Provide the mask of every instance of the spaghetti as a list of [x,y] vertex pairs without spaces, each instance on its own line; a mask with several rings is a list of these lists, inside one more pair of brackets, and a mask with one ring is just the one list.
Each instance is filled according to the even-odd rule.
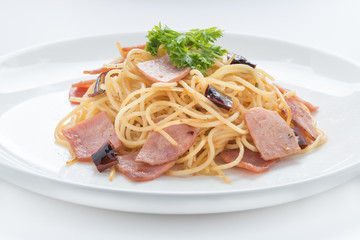
[[[107,113],[113,123],[118,137],[123,145],[122,154],[134,152],[141,149],[151,131],[157,131],[176,147],[177,143],[163,128],[179,124],[186,124],[201,129],[194,143],[187,152],[177,159],[175,165],[167,174],[173,176],[181,176],[194,174],[215,175],[220,175],[226,182],[230,182],[224,171],[237,165],[242,159],[245,147],[254,152],[258,151],[248,130],[244,117],[245,112],[254,107],[258,107],[278,112],[290,126],[291,124],[291,112],[286,100],[294,94],[293,92],[282,94],[272,82],[273,78],[263,70],[242,64],[231,65],[232,58],[228,59],[226,55],[216,60],[214,66],[208,70],[208,75],[204,75],[194,68],[185,78],[177,82],[167,83],[153,83],[143,76],[136,67],[138,63],[154,59],[148,52],[142,49],[136,49],[126,52],[118,45],[121,57],[103,66],[108,70],[104,83],[99,87],[106,92],[93,97],[71,98],[71,101],[81,104],[60,121],[55,130],[55,138],[58,143],[67,147],[72,152],[70,145],[63,135],[62,130],[90,118],[103,111]],[[234,106],[228,111],[220,108],[203,95],[209,83],[231,98]],[[216,156],[225,149],[236,149],[240,149],[238,157],[232,162],[226,164],[216,160]],[[317,128],[318,138],[310,145],[303,149],[299,153],[306,153],[321,145],[326,139],[325,133]],[[85,96],[93,92],[94,88],[94,83],[88,90]],[[110,179],[114,176],[116,168],[112,167]],[[159,49],[159,55],[166,55],[165,50]],[[306,106],[302,106],[308,111]]]

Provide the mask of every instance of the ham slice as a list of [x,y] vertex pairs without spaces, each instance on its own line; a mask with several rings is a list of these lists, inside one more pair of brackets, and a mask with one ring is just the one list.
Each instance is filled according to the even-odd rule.
[[[96,80],[89,80],[87,81],[81,81],[75,84],[73,84],[69,92],[69,99],[72,97],[76,97],[80,98],[84,96],[88,89],[95,81]],[[81,103],[77,102],[69,101],[73,104],[79,104]]]
[[161,82],[165,83],[178,81],[190,73],[191,68],[187,67],[188,68],[179,68],[173,65],[169,60],[169,56],[165,54],[165,56],[151,60],[138,63],[136,66],[141,73],[148,79],[153,82]]
[[315,106],[309,102],[306,101],[302,99],[295,95],[295,96],[292,97],[299,103],[302,103],[303,104],[308,108],[311,113],[315,112],[320,108],[317,106]]
[[314,140],[318,137],[318,133],[316,132],[315,128],[311,119],[311,115],[299,104],[295,98],[291,97],[286,100],[291,111],[292,119],[293,123],[302,130],[306,132],[309,137],[313,140]]
[[[317,106],[315,106],[309,102],[302,99],[295,95],[295,96],[291,97],[293,98],[298,102],[303,104],[308,108],[311,113],[315,112],[320,108]],[[279,90],[282,94],[284,94],[290,91],[291,91],[291,90],[281,87],[278,85],[274,84]]]
[[263,108],[256,107],[251,109],[245,113],[245,120],[251,135],[255,144],[261,155],[264,160],[273,160],[279,158],[285,157],[293,154],[301,150],[297,142],[294,132],[280,116],[277,112],[268,110]]
[[125,57],[131,50],[136,49],[144,49],[146,48],[146,44],[142,44],[140,45],[128,47],[123,47],[122,50],[124,51]]
[[154,131],[149,133],[148,137],[145,143],[136,158],[136,162],[140,162],[147,163],[153,165],[158,165],[162,164],[176,160],[179,156],[183,155],[193,144],[198,133],[200,129],[190,126],[186,124],[179,124],[164,128],[164,131],[170,135],[178,144],[178,146],[173,145],[164,137],[158,132]]
[[116,166],[116,168],[131,180],[140,182],[141,181],[149,181],[154,179],[158,177],[168,170],[174,165],[175,161],[173,161],[163,164],[154,166],[146,163],[140,163],[135,161],[135,159],[138,154],[138,152],[134,152],[136,153],[131,153],[127,155],[117,157],[119,162]]
[[[260,153],[258,152],[254,152],[246,148],[245,147],[243,157],[239,164],[236,166],[255,172],[260,172],[258,173],[264,172],[271,168],[278,160],[278,159],[266,161],[262,159]],[[240,151],[238,150],[240,149],[229,149],[222,152],[217,156],[221,157],[225,162],[231,162],[235,160],[238,156]]]
[[122,145],[116,134],[114,127],[111,121],[106,112],[102,112],[87,120],[81,122],[72,127],[63,130],[62,132],[63,134],[70,144],[75,153],[78,160],[81,161],[91,161],[91,155],[95,153],[108,141],[113,145],[116,150],[121,148]]

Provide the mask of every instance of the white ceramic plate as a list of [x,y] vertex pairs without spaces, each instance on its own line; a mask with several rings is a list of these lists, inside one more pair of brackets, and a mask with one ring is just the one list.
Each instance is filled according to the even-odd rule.
[[279,83],[285,87],[296,89],[298,95],[320,107],[320,111],[315,115],[319,126],[329,134],[328,142],[319,149],[307,155],[292,157],[281,162],[265,174],[254,174],[238,169],[226,171],[232,184],[226,184],[218,177],[196,176],[178,178],[163,176],[151,182],[135,183],[118,174],[112,182],[108,181],[108,173],[99,174],[92,164],[79,163],[66,167],[65,162],[71,159],[67,149],[55,144],[53,134],[56,123],[72,109],[66,96],[71,83],[90,78],[82,76],[82,70],[96,68],[118,56],[115,43],[120,40],[125,47],[145,42],[144,32],[93,37],[58,42],[16,52],[0,59],[0,77],[1,81],[0,96],[0,177],[24,188],[51,197],[80,204],[102,208],[134,212],[177,214],[189,214],[227,212],[258,208],[284,203],[307,197],[326,190],[345,182],[358,174],[360,170],[360,127],[358,123],[360,116],[360,67],[346,60],[324,52],[299,45],[261,37],[227,34],[219,43],[231,52],[240,53],[275,77]]

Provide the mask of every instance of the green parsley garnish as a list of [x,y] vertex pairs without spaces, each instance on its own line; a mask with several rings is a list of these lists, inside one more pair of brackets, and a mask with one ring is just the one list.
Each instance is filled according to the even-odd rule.
[[207,69],[212,67],[214,63],[214,59],[219,58],[227,51],[219,46],[213,44],[218,38],[222,37],[223,31],[215,27],[199,30],[201,29],[193,29],[185,33],[179,33],[167,27],[166,24],[163,28],[160,24],[149,31],[147,37],[149,40],[146,45],[146,50],[154,56],[157,56],[158,50],[161,45],[168,54],[172,63],[179,68],[188,67],[200,70],[203,74],[207,74]]

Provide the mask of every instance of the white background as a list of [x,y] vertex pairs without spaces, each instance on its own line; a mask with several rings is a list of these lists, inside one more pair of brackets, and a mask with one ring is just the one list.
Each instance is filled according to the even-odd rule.
[[[308,45],[341,55],[360,63],[360,1],[313,1],[307,0],[297,1],[265,0],[239,1],[213,0],[199,1],[191,0],[167,1],[163,0],[123,1],[46,1],[42,0],[20,1],[0,0],[0,56],[19,49],[46,42],[83,36],[134,31],[146,31],[161,22],[174,29],[183,30],[216,26],[228,32],[267,36]],[[136,214],[104,210],[76,205],[44,197],[22,189],[0,179],[0,239],[166,239],[196,239],[360,239],[360,176],[351,181],[324,193],[302,200],[274,207],[235,213],[189,216]],[[0,79],[1,84],[10,79]]]

